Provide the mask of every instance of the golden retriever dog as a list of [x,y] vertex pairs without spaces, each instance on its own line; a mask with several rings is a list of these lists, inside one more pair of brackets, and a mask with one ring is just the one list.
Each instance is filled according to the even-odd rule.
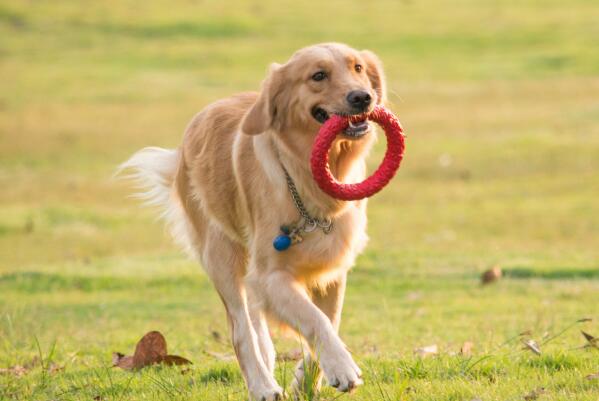
[[[304,366],[318,366],[329,384],[342,392],[350,391],[362,383],[360,370],[338,334],[347,273],[366,244],[366,201],[338,201],[321,191],[312,177],[309,160],[313,141],[321,125],[331,114],[352,115],[366,113],[385,100],[385,84],[380,61],[372,52],[355,50],[343,44],[325,43],[298,50],[284,65],[273,64],[258,93],[239,94],[210,104],[195,116],[186,129],[181,145],[175,151],[152,147],[142,149],[122,165],[140,184],[147,202],[164,208],[163,215],[175,239],[202,265],[221,298],[228,317],[233,346],[252,399],[265,401],[282,399],[283,391],[274,378],[275,353],[268,326],[271,321],[283,324],[297,331],[310,348],[296,369],[293,387],[298,390],[304,382]],[[341,182],[356,182],[365,179],[365,157],[376,136],[367,121],[352,124],[336,138],[330,151],[330,171]],[[291,231],[292,245],[280,251],[273,247],[273,238]]]

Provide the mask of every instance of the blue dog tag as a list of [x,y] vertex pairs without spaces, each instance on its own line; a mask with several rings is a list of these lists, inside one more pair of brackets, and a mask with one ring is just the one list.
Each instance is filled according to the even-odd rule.
[[287,249],[291,246],[292,242],[291,237],[287,235],[278,235],[273,241],[273,247],[278,251],[283,251]]

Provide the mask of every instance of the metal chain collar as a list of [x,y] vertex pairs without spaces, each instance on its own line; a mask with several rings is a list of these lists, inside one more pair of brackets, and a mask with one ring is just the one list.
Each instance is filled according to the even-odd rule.
[[328,217],[323,219],[319,219],[311,216],[307,210],[300,196],[296,186],[293,180],[285,167],[281,163],[281,166],[285,174],[287,185],[293,201],[296,208],[303,219],[303,226],[301,226],[302,231],[307,232],[312,232],[317,228],[321,228],[325,235],[332,231],[333,225],[332,219]]

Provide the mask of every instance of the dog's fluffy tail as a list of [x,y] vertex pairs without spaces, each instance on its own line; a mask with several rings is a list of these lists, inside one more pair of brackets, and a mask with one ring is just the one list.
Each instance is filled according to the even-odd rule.
[[172,192],[172,187],[180,160],[180,151],[176,149],[165,149],[157,147],[147,147],[140,150],[119,166],[115,175],[133,181],[138,191],[133,196],[143,200],[145,205],[152,206],[158,206],[165,212],[168,207],[171,200]]
[[184,248],[187,253],[194,258],[198,256],[194,247],[195,239],[195,234],[190,224],[174,187],[174,183],[180,162],[181,154],[179,149],[165,149],[157,147],[146,147],[137,152],[118,167],[114,176],[133,181],[137,190],[133,197],[143,200],[144,205],[157,207],[160,211],[160,218],[165,221],[175,241]]

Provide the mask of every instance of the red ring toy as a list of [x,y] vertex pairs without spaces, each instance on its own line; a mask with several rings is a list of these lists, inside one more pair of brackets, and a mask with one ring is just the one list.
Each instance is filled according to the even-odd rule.
[[321,189],[334,198],[347,201],[364,199],[373,195],[381,190],[394,176],[398,169],[403,158],[405,148],[403,130],[399,121],[389,110],[382,106],[377,106],[372,112],[367,115],[367,119],[376,122],[384,129],[387,140],[387,149],[382,163],[372,175],[360,183],[346,184],[341,183],[334,178],[330,171],[328,161],[328,152],[337,134],[348,127],[350,117],[344,117],[337,115],[332,115],[322,126],[314,142],[311,157],[311,167],[313,176]]

